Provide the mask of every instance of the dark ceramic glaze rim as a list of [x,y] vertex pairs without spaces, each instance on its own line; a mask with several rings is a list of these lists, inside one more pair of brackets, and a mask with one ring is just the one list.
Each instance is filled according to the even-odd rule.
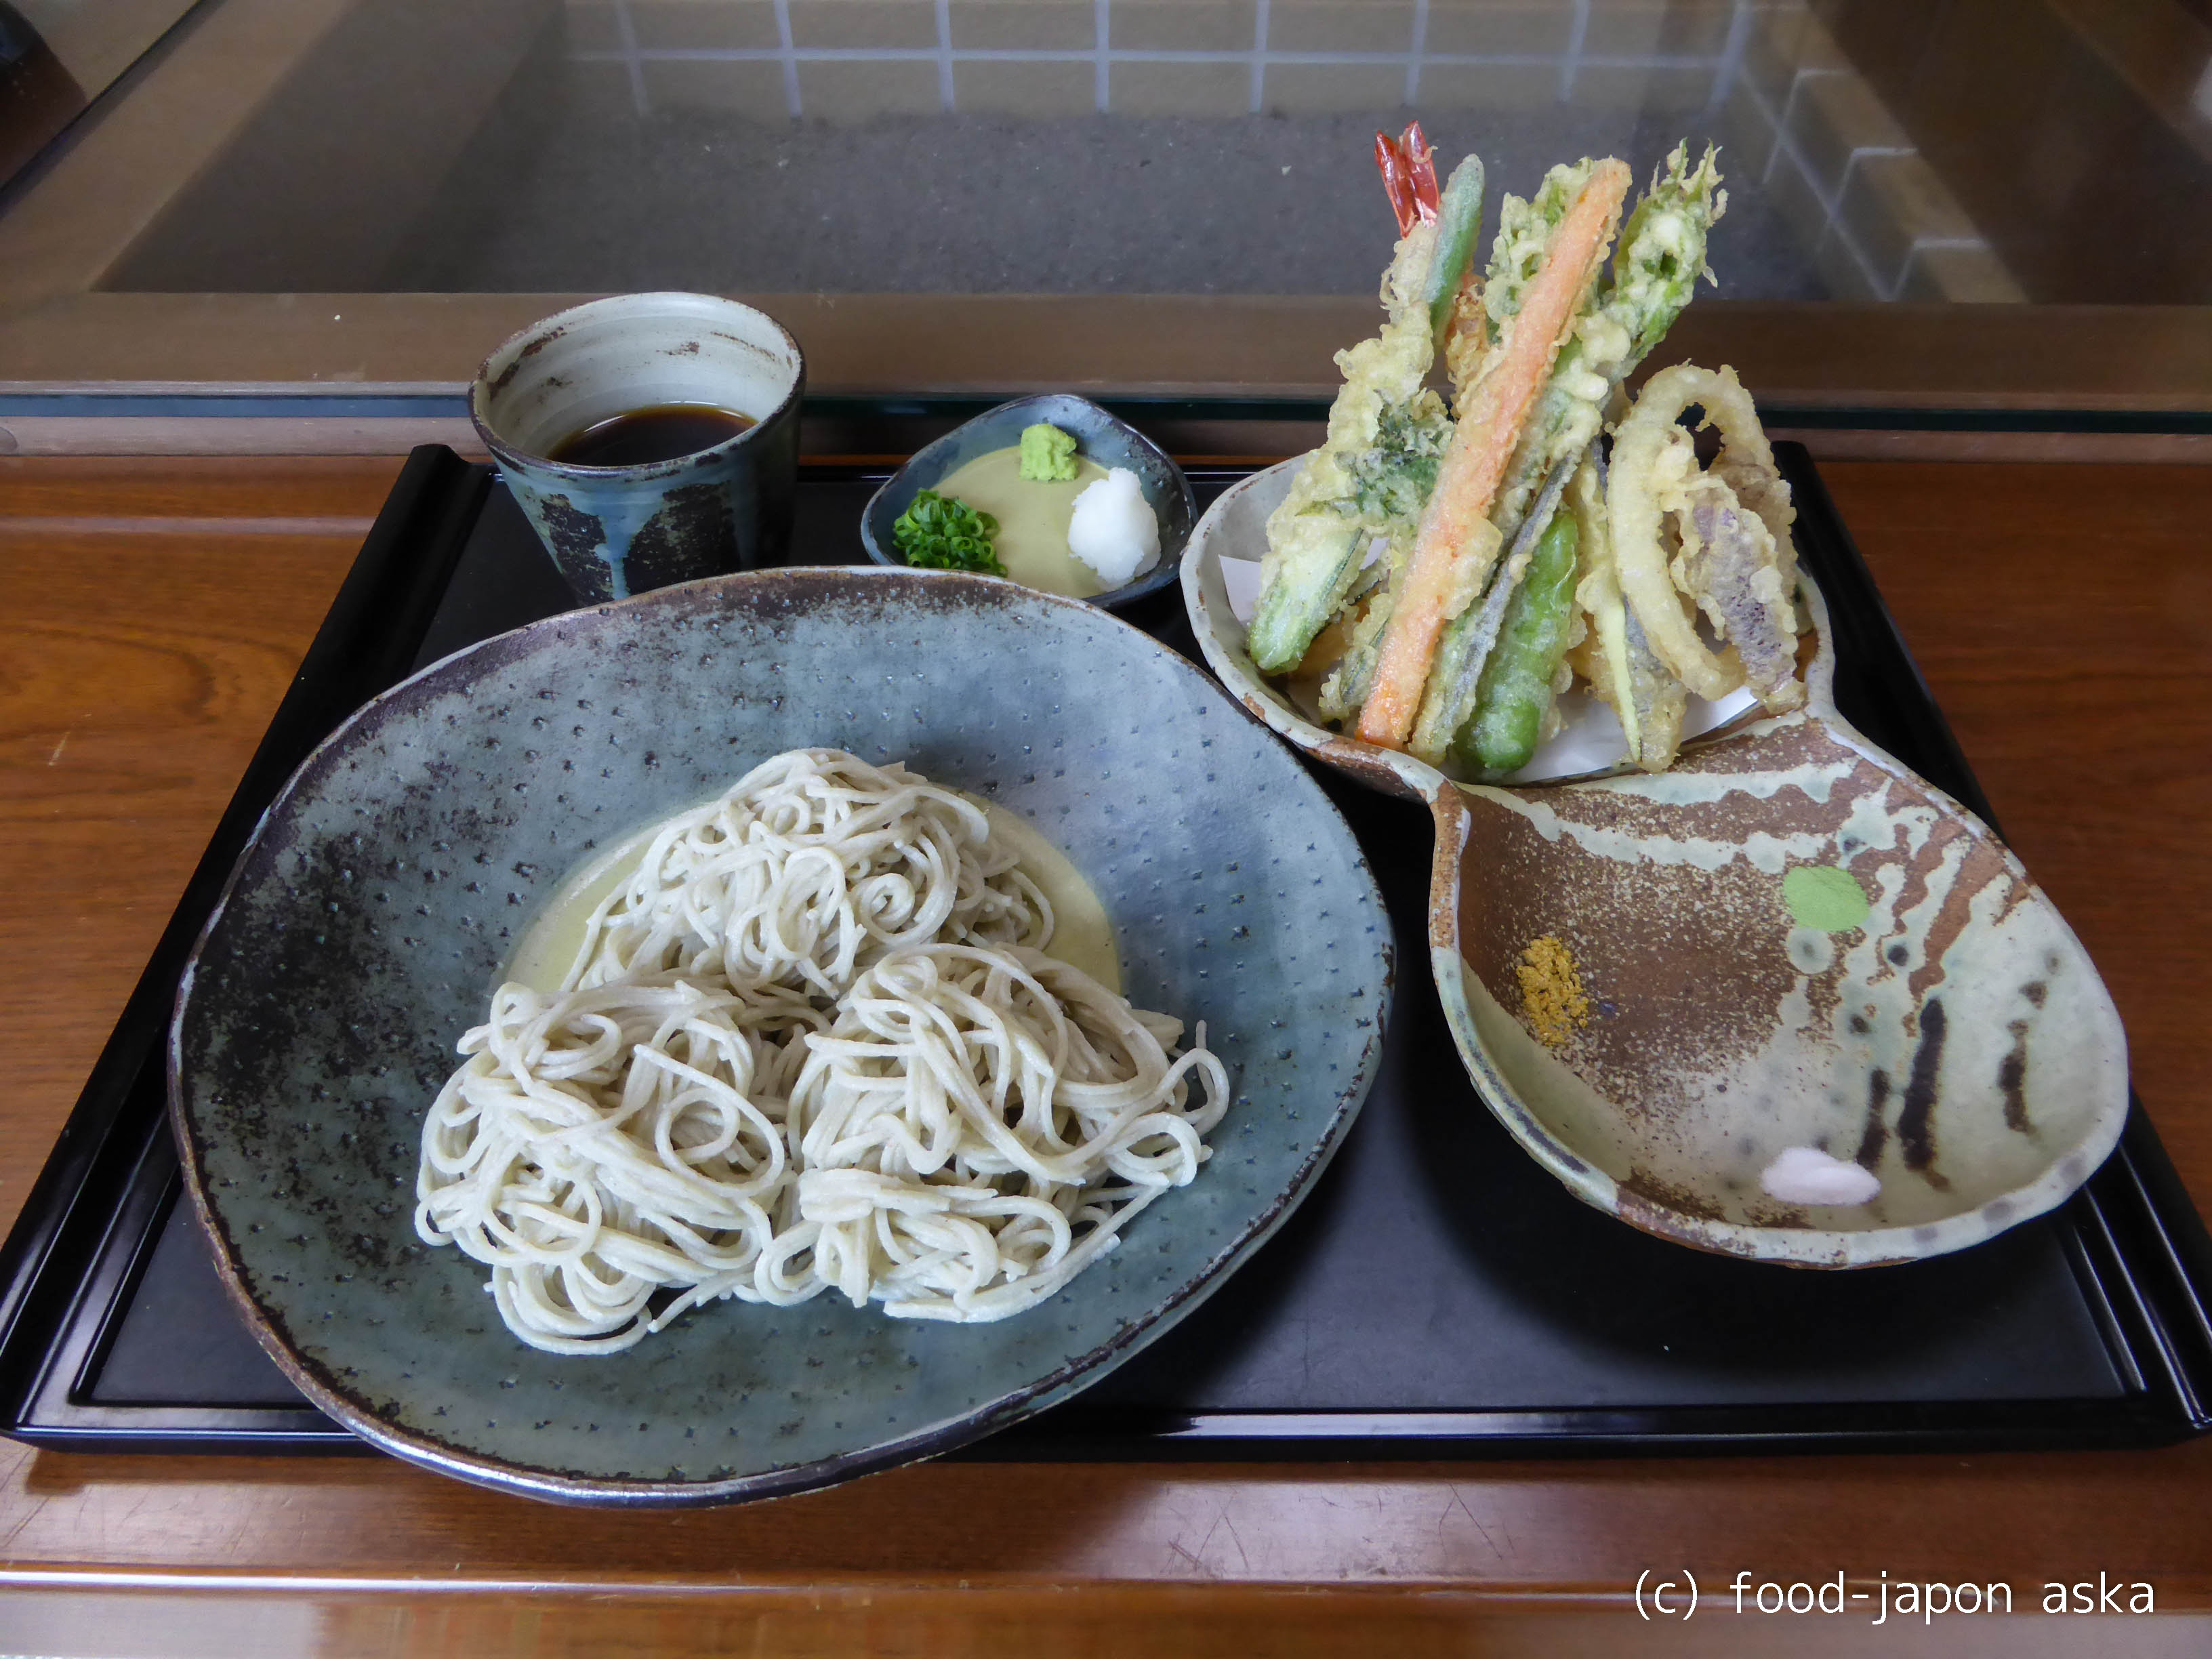
[[[472,427],[501,465],[544,469],[582,482],[647,482],[684,470],[701,459],[735,452],[801,402],[805,390],[806,368],[804,352],[788,329],[771,314],[739,301],[681,290],[665,290],[646,294],[609,296],[562,310],[514,331],[485,356],[470,386],[468,402]],[[665,459],[619,466],[581,465],[528,453],[503,439],[489,424],[483,405],[489,398],[492,362],[527,337],[545,331],[547,345],[577,315],[612,303],[659,297],[706,300],[751,312],[781,336],[794,364],[792,386],[773,409],[754,418],[748,428],[714,445]],[[543,345],[520,351],[510,371]]]
[[[691,1481],[614,1480],[573,1475],[501,1459],[390,1424],[294,1348],[282,1324],[248,1293],[228,1229],[208,1199],[198,1133],[184,1096],[181,1037],[201,958],[240,884],[301,790],[313,784],[353,740],[426,684],[452,678],[479,655],[519,657],[534,647],[533,636],[642,605],[705,604],[752,589],[832,589],[889,583],[947,585],[936,604],[993,611],[1036,601],[1090,611],[1089,603],[966,572],[794,566],[708,578],[550,617],[476,643],[423,668],[362,706],[308,755],[264,811],[193,945],[180,976],[166,1040],[166,1104],[192,1209],[211,1246],[223,1292],[265,1352],[311,1403],[357,1435],[404,1460],[481,1486],[567,1504],[630,1508],[709,1506],[799,1493],[951,1451],[1060,1402],[1160,1337],[1207,1297],[1282,1226],[1340,1147],[1372,1085],[1395,999],[1397,947],[1372,872],[1340,811],[1316,785],[1313,794],[1355,848],[1356,870],[1373,893],[1383,968],[1375,1020],[1362,1045],[1352,1079],[1331,1101],[1325,1127],[1282,1192],[1174,1292],[1093,1350],[963,1415],[849,1453],[726,1479]],[[1197,665],[1132,627],[1130,633],[1233,708],[1237,703]]]
[[[872,495],[860,518],[862,543],[872,561],[888,568],[906,571],[916,570],[895,551],[880,546],[869,527],[878,503],[918,471],[934,471],[936,476],[919,488],[931,488],[946,474],[938,459],[967,428],[1025,405],[1047,401],[1073,401],[1092,410],[1099,419],[1125,433],[1133,444],[1158,460],[1179,495],[1189,521],[1180,544],[1170,550],[1164,541],[1158,562],[1136,580],[1074,602],[1111,611],[1148,597],[1179,580],[1182,567],[1200,517],[1188,478],[1173,458],[1131,423],[1078,393],[1041,392],[1007,401],[970,418],[917,452]],[[1006,578],[986,578],[992,580],[1006,580],[1030,592],[1049,593]],[[1072,596],[1048,594],[1060,599]]]

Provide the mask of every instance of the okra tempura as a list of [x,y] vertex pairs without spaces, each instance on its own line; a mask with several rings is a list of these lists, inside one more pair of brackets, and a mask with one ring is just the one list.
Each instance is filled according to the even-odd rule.
[[[1747,400],[1730,371],[1667,370],[1632,407],[1621,389],[1688,302],[1726,200],[1711,149],[1695,165],[1679,145],[1622,224],[1631,175],[1618,160],[1554,167],[1530,200],[1505,197],[1486,272],[1472,269],[1482,210],[1482,166],[1469,156],[1438,191],[1433,157],[1416,125],[1397,143],[1378,135],[1377,153],[1402,234],[1381,286],[1387,319],[1380,335],[1337,356],[1346,380],[1331,411],[1328,433],[1273,515],[1248,648],[1262,672],[1318,678],[1320,711],[1366,739],[1492,780],[1518,771],[1557,724],[1553,697],[1578,678],[1619,713],[1632,762],[1655,771],[1672,763],[1689,690],[1711,698],[1747,684],[1771,708],[1796,701],[1791,507]],[[1679,416],[1693,406],[1721,423],[1727,441],[1714,468],[1702,470]],[[1428,382],[1441,354],[1453,394],[1449,410]],[[1601,439],[1611,420],[1616,453],[1608,470]],[[1701,614],[1722,649],[1709,650],[1697,631]]]

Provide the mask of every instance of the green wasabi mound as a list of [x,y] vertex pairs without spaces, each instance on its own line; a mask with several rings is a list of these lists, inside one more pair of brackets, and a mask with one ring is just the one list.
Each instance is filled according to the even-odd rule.
[[1019,478],[1029,481],[1057,482],[1074,480],[1079,471],[1076,461],[1077,441],[1073,435],[1048,423],[1036,423],[1024,429],[1019,441]]

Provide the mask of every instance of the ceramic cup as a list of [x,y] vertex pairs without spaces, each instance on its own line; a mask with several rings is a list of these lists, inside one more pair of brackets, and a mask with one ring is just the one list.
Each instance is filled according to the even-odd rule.
[[[679,582],[781,562],[787,550],[793,513],[805,360],[794,338],[769,316],[740,303],[697,294],[656,293],[611,297],[562,312],[517,333],[487,357],[471,390],[471,416],[510,489],[571,587],[587,602],[619,599]],[[750,416],[756,424],[730,439],[691,454],[629,466],[582,465],[550,460],[547,453],[586,428],[624,413],[679,404],[710,404]]]

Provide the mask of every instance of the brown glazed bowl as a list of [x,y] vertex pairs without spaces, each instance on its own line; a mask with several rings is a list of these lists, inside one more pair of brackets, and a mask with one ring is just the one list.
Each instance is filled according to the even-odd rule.
[[[1203,651],[1232,696],[1294,745],[1374,787],[1427,802],[1437,828],[1428,939],[1439,994],[1465,1065],[1492,1110],[1528,1152],[1585,1200],[1656,1235],[1717,1252],[1804,1266],[1860,1267],[1924,1258],[1976,1243],[2057,1205],[2092,1174],[2115,1144],[2128,1109],[2126,1046],[2118,1013],[2089,957],[2055,908],[1987,825],[1855,732],[1835,711],[1826,608],[1809,580],[1801,589],[1817,639],[1804,708],[1748,722],[1686,749],[1674,768],[1510,787],[1456,783],[1412,757],[1328,732],[1305,718],[1253,665],[1223,577],[1223,560],[1261,556],[1267,520],[1301,462],[1258,473],[1218,500],[1197,528],[1185,566],[1186,608]],[[1580,1023],[1543,1019],[1546,985],[1527,953],[1546,939],[1566,947],[1588,1003]],[[1777,1170],[1783,1154],[1829,1179],[1880,1188],[1859,1202],[1818,1201],[1838,1191]]]

